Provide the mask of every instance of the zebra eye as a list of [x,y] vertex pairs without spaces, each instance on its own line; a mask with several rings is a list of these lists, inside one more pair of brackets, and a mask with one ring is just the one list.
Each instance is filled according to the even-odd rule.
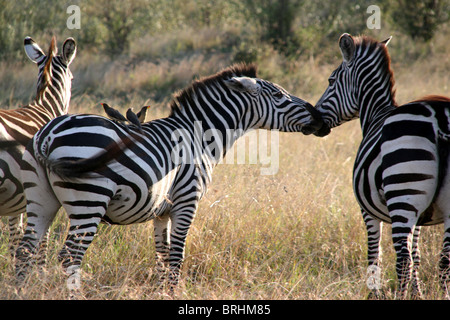
[[329,86],[331,86],[335,83],[335,79],[330,78],[328,79],[329,83]]
[[279,91],[275,93],[274,96],[275,98],[280,99],[284,96],[283,92],[281,91]]

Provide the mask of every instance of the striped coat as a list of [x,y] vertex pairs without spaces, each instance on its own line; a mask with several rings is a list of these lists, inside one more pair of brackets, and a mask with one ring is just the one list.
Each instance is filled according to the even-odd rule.
[[[380,266],[380,254],[381,222],[392,223],[392,237],[397,256],[398,298],[405,298],[409,289],[413,297],[421,297],[418,274],[420,255],[418,244],[421,226],[444,223],[444,235],[443,248],[439,265],[441,285],[447,295],[450,279],[449,264],[450,248],[450,176],[447,169],[450,163],[450,97],[430,96],[398,107],[395,102],[394,80],[386,45],[390,39],[381,42],[365,37],[354,38],[347,34],[343,34],[339,42],[344,61],[329,77],[329,86],[317,104],[317,108],[322,115],[325,127],[331,128],[353,119],[360,118],[363,137],[355,161],[353,176],[353,186],[356,197],[361,208],[368,235],[368,254],[370,271]],[[375,288],[375,296],[380,294],[379,288]]]

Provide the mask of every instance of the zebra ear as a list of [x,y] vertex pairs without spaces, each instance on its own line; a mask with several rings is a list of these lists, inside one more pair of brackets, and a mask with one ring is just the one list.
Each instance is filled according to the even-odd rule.
[[386,46],[388,45],[392,38],[392,36],[390,36],[390,37],[386,39],[383,41],[380,42]]
[[355,50],[355,44],[353,38],[350,34],[346,33],[345,33],[340,37],[339,41],[339,45],[344,61],[348,63],[349,62],[354,58]]
[[241,92],[248,92],[255,93],[259,92],[260,88],[260,87],[257,82],[256,79],[247,77],[232,77],[231,79],[227,80],[225,80],[225,84],[230,88]]
[[34,63],[38,63],[45,55],[44,53],[37,43],[30,37],[26,37],[24,41],[24,48],[26,53],[30,60],[34,62]]
[[72,38],[67,38],[64,43],[63,46],[63,57],[68,65],[70,65],[74,58],[75,58],[77,49],[75,40]]

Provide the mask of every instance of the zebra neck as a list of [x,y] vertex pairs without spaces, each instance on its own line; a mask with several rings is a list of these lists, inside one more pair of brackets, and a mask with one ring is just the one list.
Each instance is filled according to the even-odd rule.
[[229,149],[233,147],[236,140],[237,140],[251,130],[251,121],[244,119],[245,112],[235,106],[232,111],[224,109],[225,107],[217,105],[208,110],[204,106],[200,111],[191,107],[182,109],[172,116],[178,122],[183,123],[183,128],[191,135],[197,161],[201,158],[201,162],[213,168],[223,159]]
[[388,85],[386,88],[382,90],[379,88],[374,88],[368,92],[362,92],[360,95],[360,113],[359,115],[363,137],[374,129],[382,126],[385,120],[389,115],[395,108],[395,103],[392,97],[391,90]]
[[43,108],[43,110],[49,114],[50,118],[54,118],[61,115],[66,114],[68,111],[70,99],[70,95],[67,95],[66,90],[58,90],[54,86],[49,86],[40,94],[36,98],[32,105],[38,106]]
[[361,53],[361,57],[354,69],[358,74],[356,82],[359,111],[359,115],[363,136],[368,132],[372,132],[374,127],[380,127],[395,107],[396,103],[394,97],[396,92],[393,90],[394,80],[394,76],[390,66],[390,60],[386,51],[377,49],[374,52],[369,49]]
[[365,117],[365,115],[362,116],[362,118],[360,114],[360,119],[362,131],[362,135],[364,136],[374,131],[375,128],[380,128],[383,124],[386,119],[391,113],[394,110],[395,106],[391,105],[385,105],[383,106],[379,106],[377,112],[375,113],[370,117]]

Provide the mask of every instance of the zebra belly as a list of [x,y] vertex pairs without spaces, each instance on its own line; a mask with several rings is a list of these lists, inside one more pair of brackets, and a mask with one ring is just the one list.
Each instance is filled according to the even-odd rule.
[[121,224],[130,224],[148,221],[169,211],[172,205],[170,198],[171,191],[173,186],[173,182],[177,172],[177,168],[169,172],[164,178],[154,182],[150,182],[150,186],[144,180],[136,181],[133,183],[125,185],[117,185],[116,191],[109,204],[106,212],[106,216],[112,223]]
[[171,205],[169,201],[166,200],[157,202],[154,200],[160,198],[149,193],[148,194],[144,201],[136,202],[134,198],[129,194],[119,191],[112,199],[109,204],[104,218],[103,219],[106,223],[125,225],[146,222],[164,214],[170,210]]
[[170,208],[170,202],[157,200],[164,197],[158,197],[150,192],[146,183],[142,180],[138,182],[134,181],[127,184],[118,184],[109,178],[98,176],[70,180],[62,180],[56,174],[49,173],[49,181],[58,200],[64,208],[70,219],[74,219],[80,221],[95,218],[107,223],[124,225],[148,221],[159,215],[161,215]]
[[439,190],[435,201],[433,205],[433,214],[431,217],[430,221],[424,221],[424,225],[429,225],[434,224],[443,223],[445,216],[450,217],[450,175],[448,170],[450,163],[450,159],[447,155],[447,162],[446,160],[447,165],[444,177],[442,177],[441,185]]

